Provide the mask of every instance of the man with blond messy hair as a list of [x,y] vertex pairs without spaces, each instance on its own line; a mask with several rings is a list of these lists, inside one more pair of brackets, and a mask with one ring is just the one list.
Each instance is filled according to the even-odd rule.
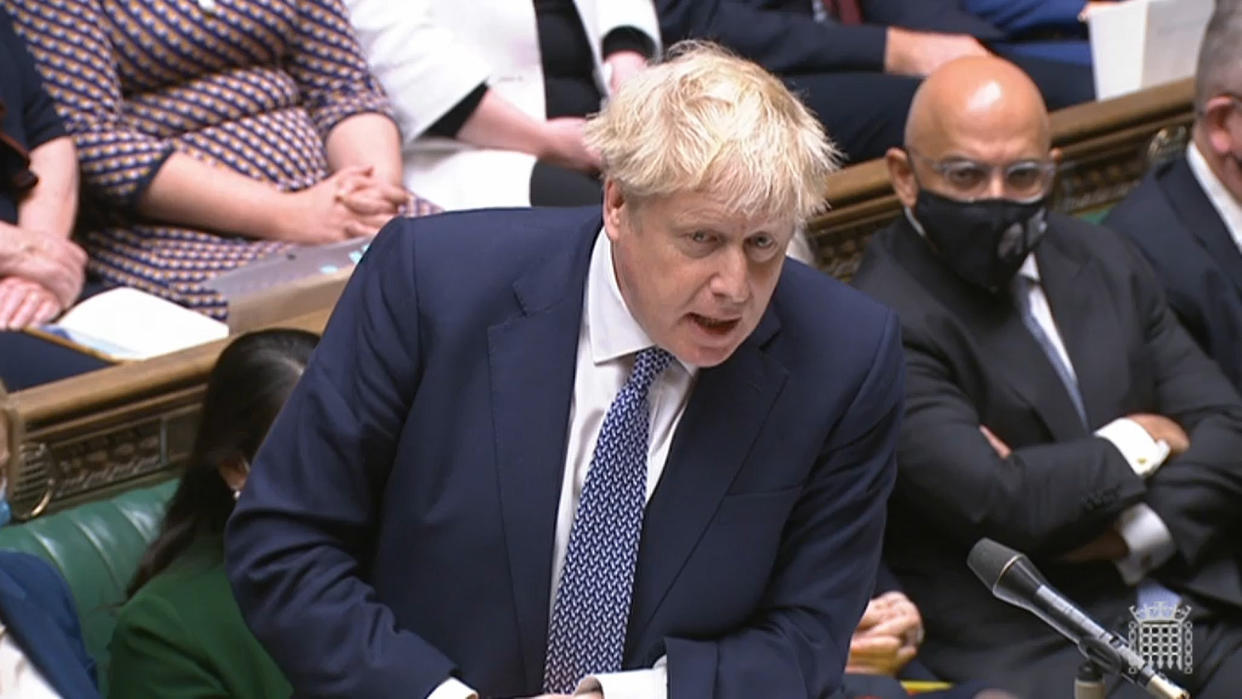
[[229,573],[246,618],[301,696],[453,698],[580,694],[609,697],[823,697],[839,687],[851,635],[872,589],[890,487],[903,375],[896,318],[880,305],[783,255],[794,233],[817,207],[836,154],[813,116],[771,75],[710,45],[690,45],[627,82],[587,130],[603,160],[605,200],[601,209],[478,211],[395,221],[381,233],[355,273],[302,380],[261,450],[227,534]]

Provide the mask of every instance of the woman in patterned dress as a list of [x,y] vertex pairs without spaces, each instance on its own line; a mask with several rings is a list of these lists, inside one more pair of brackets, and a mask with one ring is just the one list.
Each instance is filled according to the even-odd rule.
[[[293,244],[321,244],[369,234],[413,201],[402,187],[399,136],[385,95],[369,73],[339,0],[3,0],[37,61],[48,88],[78,148],[84,193],[81,241],[90,256],[89,270],[107,283],[132,286],[219,318],[226,314],[223,299],[206,285],[213,277]],[[415,211],[426,211],[426,204],[413,199]]]

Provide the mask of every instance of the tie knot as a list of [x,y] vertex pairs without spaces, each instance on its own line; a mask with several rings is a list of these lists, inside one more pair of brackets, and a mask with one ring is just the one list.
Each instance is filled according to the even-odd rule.
[[672,354],[661,348],[653,346],[637,352],[635,363],[629,381],[634,387],[645,392],[650,386],[656,377],[668,367],[674,358]]

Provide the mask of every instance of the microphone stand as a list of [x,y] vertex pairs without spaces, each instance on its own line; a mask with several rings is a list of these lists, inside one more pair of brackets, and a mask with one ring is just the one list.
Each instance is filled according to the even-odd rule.
[[1079,666],[1074,683],[1073,699],[1106,699],[1107,690],[1103,671],[1093,660],[1086,660]]

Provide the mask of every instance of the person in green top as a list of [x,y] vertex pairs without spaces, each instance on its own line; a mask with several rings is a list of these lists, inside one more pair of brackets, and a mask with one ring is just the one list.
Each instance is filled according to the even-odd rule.
[[111,643],[110,696],[114,699],[162,699],[224,697],[265,699],[290,696],[292,690],[277,666],[246,627],[224,573],[223,540],[224,527],[248,473],[248,466],[280,409],[300,377],[318,338],[314,334],[292,330],[267,330],[241,336],[223,351],[209,378],[198,435],[189,463],[166,513],[160,533],[146,551],[128,591],[129,599],[122,607]]

